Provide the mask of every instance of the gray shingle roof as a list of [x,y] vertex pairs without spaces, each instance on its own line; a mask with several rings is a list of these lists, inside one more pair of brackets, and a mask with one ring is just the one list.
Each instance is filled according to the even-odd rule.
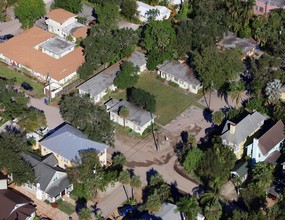
[[137,51],[134,51],[128,59],[127,57],[127,61],[128,61],[132,62],[134,66],[136,66],[140,67],[145,64],[146,64],[147,60],[146,62],[146,58],[144,54]]
[[[40,184],[40,188],[41,190],[46,192],[48,186],[54,176],[57,171],[60,172],[65,172],[65,170],[61,168],[54,166],[52,166],[44,162],[47,161],[49,162],[54,159],[48,160],[45,157],[43,161],[40,157],[39,157],[33,154],[27,153],[29,154],[23,154],[23,158],[28,162],[30,163],[35,173],[35,186],[38,182]],[[55,155],[51,154],[47,157],[55,157],[53,156]],[[55,184],[57,184],[58,181],[60,181],[60,179],[54,183]],[[51,187],[53,186],[52,184]]]
[[161,210],[157,213],[154,214],[154,216],[152,216],[149,214],[144,214],[142,217],[143,220],[176,220],[180,220],[182,219],[180,214],[181,213],[176,211],[177,207],[176,205],[168,203],[163,203]]
[[81,151],[90,149],[91,150],[95,150],[98,152],[100,152],[104,150],[109,147],[105,144],[101,143],[90,140],[80,131],[78,129],[74,128],[68,124],[63,124],[53,130],[55,131],[40,141],[40,144],[45,147],[65,158],[71,161],[72,160],[79,156],[79,152]]
[[198,85],[200,85],[200,83],[198,79],[194,76],[194,72],[193,71],[187,64],[183,63],[182,64],[177,61],[165,61],[165,62],[157,66],[158,70],[166,73],[178,78],[182,80],[190,83],[197,86]]
[[82,84],[77,87],[78,89],[83,91],[86,93],[90,94],[90,95],[95,97],[96,96],[113,85],[113,82],[117,72],[120,70],[120,63],[117,63],[113,65],[99,73],[90,79],[86,81]]
[[60,179],[50,186],[46,191],[46,193],[54,197],[55,197],[65,190],[70,184],[68,177],[67,176],[65,177]]
[[108,110],[113,113],[118,114],[119,110],[122,106],[124,106],[128,109],[129,113],[129,115],[127,118],[127,120],[131,121],[137,124],[142,127],[151,120],[156,117],[155,115],[145,110],[138,107],[127,101],[123,100],[119,101],[113,98],[106,102],[105,104]]
[[223,129],[221,137],[226,140],[234,144],[238,145],[244,141],[263,125],[264,121],[268,118],[265,116],[256,111],[248,115],[238,123],[235,126],[235,131],[232,135],[230,132],[230,124],[234,124],[234,123],[228,120],[225,125]]
[[235,165],[235,168],[234,166],[233,171],[235,171],[239,176],[239,177],[243,178],[248,172],[249,168],[248,167],[248,162],[244,161],[242,162],[241,162]]
[[257,46],[257,45],[256,41],[251,38],[239,38],[235,36],[234,35],[232,32],[227,32],[229,33],[225,34],[223,38],[218,44],[220,46],[227,49],[234,48],[239,48],[245,54]]

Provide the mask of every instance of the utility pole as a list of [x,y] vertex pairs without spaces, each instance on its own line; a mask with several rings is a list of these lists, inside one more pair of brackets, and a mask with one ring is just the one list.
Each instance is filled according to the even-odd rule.
[[48,83],[49,89],[49,105],[51,102],[51,85],[50,80],[51,82],[51,78],[48,72],[46,78],[46,79]]

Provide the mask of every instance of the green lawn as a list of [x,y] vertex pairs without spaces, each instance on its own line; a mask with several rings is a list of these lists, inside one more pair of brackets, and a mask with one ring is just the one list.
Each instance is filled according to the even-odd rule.
[[75,211],[75,206],[67,202],[60,199],[60,200],[57,201],[58,206],[58,210],[59,209],[69,215],[73,214]]
[[[155,114],[159,117],[155,120],[160,124],[165,125],[175,118],[191,105],[200,106],[195,102],[203,96],[201,95],[197,95],[190,93],[185,94],[178,89],[167,85],[164,85],[162,81],[156,79],[156,75],[150,74],[142,74],[136,86],[137,87],[149,92],[156,96],[156,110]],[[126,95],[125,91],[121,91],[116,93],[112,96],[117,99],[126,99]]]
[[25,75],[24,74],[8,68],[6,64],[0,63],[0,77],[5,77],[3,78],[11,79],[15,78],[16,80],[17,85],[21,86],[21,83],[26,82],[30,84],[34,89],[31,93],[30,95],[37,97],[43,97],[44,95],[43,91],[44,87],[44,85],[36,80],[37,79],[33,79],[29,76]]

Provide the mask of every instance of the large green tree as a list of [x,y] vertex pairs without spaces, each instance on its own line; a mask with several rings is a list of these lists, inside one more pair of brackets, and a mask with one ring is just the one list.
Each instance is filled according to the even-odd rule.
[[139,88],[132,87],[127,89],[127,100],[135,105],[153,113],[155,112],[156,108],[156,103],[155,96],[152,94]]
[[18,4],[16,6],[14,11],[16,16],[18,17],[24,28],[29,28],[33,26],[33,24],[36,20],[37,19],[45,15],[46,11],[45,6],[45,4],[43,0],[19,0]]
[[68,95],[64,96],[60,102],[60,112],[63,118],[73,126],[77,128],[87,135],[90,139],[108,144],[113,146],[114,138],[114,134],[113,130],[114,130],[113,126],[109,118],[109,116],[105,109],[101,106],[94,104],[91,100],[87,95],[82,97],[77,95]]
[[33,183],[35,177],[32,168],[29,163],[25,162],[22,157],[22,154],[27,152],[31,150],[30,146],[28,146],[27,141],[25,134],[18,130],[10,126],[6,132],[0,133],[0,170],[4,171],[8,174],[13,174],[13,180],[16,184],[20,185],[29,182]]
[[218,178],[222,182],[228,178],[230,171],[234,166],[236,158],[236,157],[232,150],[228,147],[223,146],[221,143],[215,143],[213,147],[209,148],[205,153],[204,157],[200,160],[198,169],[197,171],[200,177],[207,183],[211,184],[214,180]]
[[111,2],[105,1],[102,3],[97,5],[96,8],[96,12],[100,26],[103,29],[117,29],[117,24],[119,16],[119,7],[118,5]]
[[69,1],[63,0],[55,0],[54,2],[54,6],[57,7],[62,8],[66,10],[76,14],[80,11],[82,7],[81,0],[67,0]]
[[121,5],[120,9],[121,7],[121,14],[125,17],[130,20],[132,20],[137,13],[137,6],[138,8],[136,0],[125,0],[123,1],[122,1]]
[[148,69],[152,70],[156,68],[156,66],[166,60],[169,60],[175,57],[175,49],[174,51],[176,40],[176,36],[175,31],[170,21],[166,20],[160,21],[150,20],[146,27],[145,31],[143,33],[143,40],[141,44],[147,51],[147,63]]
[[197,147],[193,147],[193,148],[189,150],[185,159],[183,165],[186,171],[190,173],[195,173],[197,170],[199,163],[202,158],[204,154],[202,150],[201,150]]
[[199,204],[196,198],[194,197],[182,197],[177,203],[177,208],[179,212],[185,213],[188,219],[194,219],[198,216],[196,215],[201,212],[201,207],[200,209]]
[[120,89],[125,89],[133,86],[137,83],[139,76],[138,77],[139,68],[138,66],[134,66],[131,62],[127,61],[121,65],[121,70],[117,73],[115,78],[114,81],[114,85],[118,87]]

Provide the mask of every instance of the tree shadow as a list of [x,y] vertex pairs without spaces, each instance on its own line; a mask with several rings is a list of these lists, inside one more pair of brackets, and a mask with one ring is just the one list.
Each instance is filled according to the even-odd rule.
[[151,177],[156,175],[159,174],[158,171],[153,168],[152,168],[146,172],[146,177],[147,183],[149,186],[150,182]]
[[181,138],[184,143],[187,143],[188,141],[188,139],[189,135],[187,131],[182,131],[180,135],[181,135]]
[[170,186],[170,193],[174,203],[175,204],[183,197],[186,195],[182,193],[177,187],[177,182],[175,181],[171,183]]
[[76,201],[76,208],[75,206],[76,213],[79,213],[81,210],[82,209],[87,207],[87,202],[86,198],[82,197],[79,197]]
[[228,99],[228,93],[230,90],[230,84],[231,83],[228,82],[224,83],[218,91],[218,97],[223,98],[227,105],[229,106]]
[[212,122],[212,115],[213,111],[208,108],[205,108],[203,111],[203,115],[204,119],[208,122]]
[[93,214],[97,215],[101,213],[101,209],[99,208],[98,208],[97,204],[98,206],[98,202],[94,203],[94,205],[91,205],[91,209],[92,213],[95,213]]

